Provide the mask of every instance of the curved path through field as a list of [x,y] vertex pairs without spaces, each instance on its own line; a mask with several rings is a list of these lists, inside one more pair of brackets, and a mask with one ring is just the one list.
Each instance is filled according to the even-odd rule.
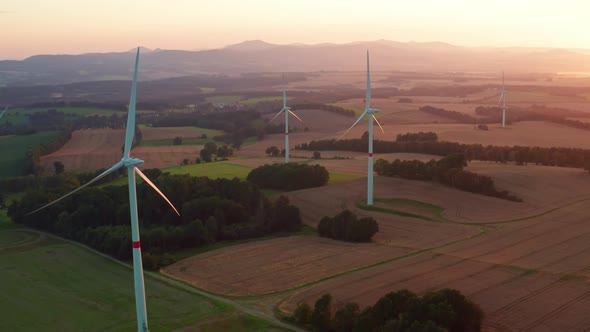
[[[19,247],[28,246],[36,243],[45,238],[54,238],[82,248],[127,268],[132,269],[132,265],[126,263],[109,256],[80,243],[59,237],[51,234],[36,230],[27,228],[16,228],[12,229],[0,230],[0,253],[4,250],[18,249]],[[227,304],[235,308],[239,311],[272,323],[277,326],[288,330],[302,332],[306,331],[286,323],[278,319],[271,313],[266,312],[248,307],[230,299],[207,292],[175,279],[167,275],[154,272],[145,271],[145,275],[188,292],[210,299]],[[2,235],[8,233],[21,233],[23,236],[15,241],[6,239]]]

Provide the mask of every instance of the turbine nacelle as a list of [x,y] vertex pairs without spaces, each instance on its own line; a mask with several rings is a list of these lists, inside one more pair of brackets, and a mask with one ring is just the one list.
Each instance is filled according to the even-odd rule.
[[379,112],[379,109],[373,108],[367,108],[365,111],[366,114],[373,114]]
[[141,165],[145,162],[143,160],[136,158],[131,158],[127,157],[126,159],[125,157],[121,159],[121,161],[125,167],[129,168],[130,167],[136,167]]

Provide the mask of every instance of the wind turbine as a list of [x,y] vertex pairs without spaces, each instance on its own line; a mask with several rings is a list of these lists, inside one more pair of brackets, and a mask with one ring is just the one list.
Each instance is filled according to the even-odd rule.
[[504,70],[502,73],[502,88],[500,98],[498,102],[498,106],[502,101],[503,103],[502,110],[503,108],[502,117],[502,127],[505,128],[506,112],[506,94],[505,87],[504,74]]
[[138,70],[139,54],[139,47],[136,56],[135,67],[130,98],[125,140],[123,159],[87,183],[80,187],[52,202],[30,213],[30,215],[58,202],[121,168],[126,167],[128,171],[129,201],[132,232],[133,261],[134,279],[135,299],[138,331],[143,332],[148,331],[147,312],[146,307],[145,292],[139,233],[137,205],[136,182],[135,174],[137,174],[159,194],[174,210],[179,215],[178,211],[170,201],[149,179],[141,170],[137,167],[143,163],[143,160],[129,156],[135,133],[136,90]]
[[288,124],[289,114],[293,115],[298,120],[303,123],[303,122],[295,113],[291,111],[291,108],[287,106],[286,88],[286,84],[283,75],[283,108],[269,121],[272,121],[282,113],[286,114],[285,115],[285,163],[289,163],[289,143],[288,132],[289,128]]
[[350,130],[364,118],[366,114],[370,115],[369,119],[368,142],[368,167],[367,190],[367,205],[373,205],[373,129],[374,121],[378,124],[384,134],[383,128],[377,119],[374,114],[378,112],[378,109],[372,108],[370,107],[371,93],[370,67],[369,62],[369,53],[367,50],[367,72],[366,95],[365,102],[366,100],[365,110],[354,123],[338,140],[345,136]]

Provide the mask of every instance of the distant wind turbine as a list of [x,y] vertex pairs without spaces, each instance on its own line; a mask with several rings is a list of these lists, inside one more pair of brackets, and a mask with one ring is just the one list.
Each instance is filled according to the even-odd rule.
[[378,112],[378,109],[370,108],[371,92],[370,67],[369,60],[369,53],[367,50],[367,67],[366,100],[365,110],[354,123],[338,140],[342,139],[360,120],[364,118],[366,114],[370,115],[369,119],[368,142],[368,165],[367,200],[367,205],[373,205],[373,129],[374,121],[378,124],[382,132],[384,133],[383,128],[377,119],[374,114]]
[[506,94],[505,87],[504,74],[504,70],[502,73],[502,88],[500,98],[498,102],[498,106],[502,101],[503,104],[502,109],[503,107],[502,118],[502,127],[505,128],[506,121],[505,123],[506,117]]
[[289,114],[293,115],[298,120],[303,123],[303,121],[293,112],[292,112],[290,107],[287,107],[286,84],[283,75],[283,108],[269,121],[272,121],[282,113],[286,114],[285,115],[285,163],[289,163],[289,141],[288,134],[289,128],[288,124]]
[[139,47],[137,50],[129,107],[125,139],[124,153],[122,159],[117,163],[87,183],[80,187],[52,202],[28,214],[30,215],[37,212],[60,201],[123,167],[127,167],[128,173],[129,201],[132,232],[133,263],[134,277],[135,299],[138,331],[143,332],[148,330],[148,326],[144,283],[138,220],[137,204],[136,181],[135,175],[137,174],[159,194],[172,208],[179,215],[178,211],[170,201],[149,179],[138,167],[144,161],[140,159],[129,156],[132,145],[135,132],[136,92],[139,56]]

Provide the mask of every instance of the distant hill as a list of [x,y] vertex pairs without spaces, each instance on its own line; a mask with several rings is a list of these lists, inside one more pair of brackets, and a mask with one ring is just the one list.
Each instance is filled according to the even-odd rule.
[[[373,69],[379,71],[387,70],[429,72],[485,71],[538,72],[590,72],[590,53],[586,50],[547,49],[543,48],[473,48],[457,46],[439,42],[398,42],[386,40],[364,41],[342,44],[325,44],[307,45],[302,44],[278,45],[258,40],[251,40],[217,49],[194,51],[168,50],[142,50],[140,80],[149,80],[199,74],[227,74],[288,71],[296,72],[325,71],[360,71],[364,69],[365,50],[370,49]],[[20,61],[0,61],[0,86],[55,84],[86,81],[128,79],[132,76],[133,52],[114,53],[98,53],[75,55],[36,55]]]

